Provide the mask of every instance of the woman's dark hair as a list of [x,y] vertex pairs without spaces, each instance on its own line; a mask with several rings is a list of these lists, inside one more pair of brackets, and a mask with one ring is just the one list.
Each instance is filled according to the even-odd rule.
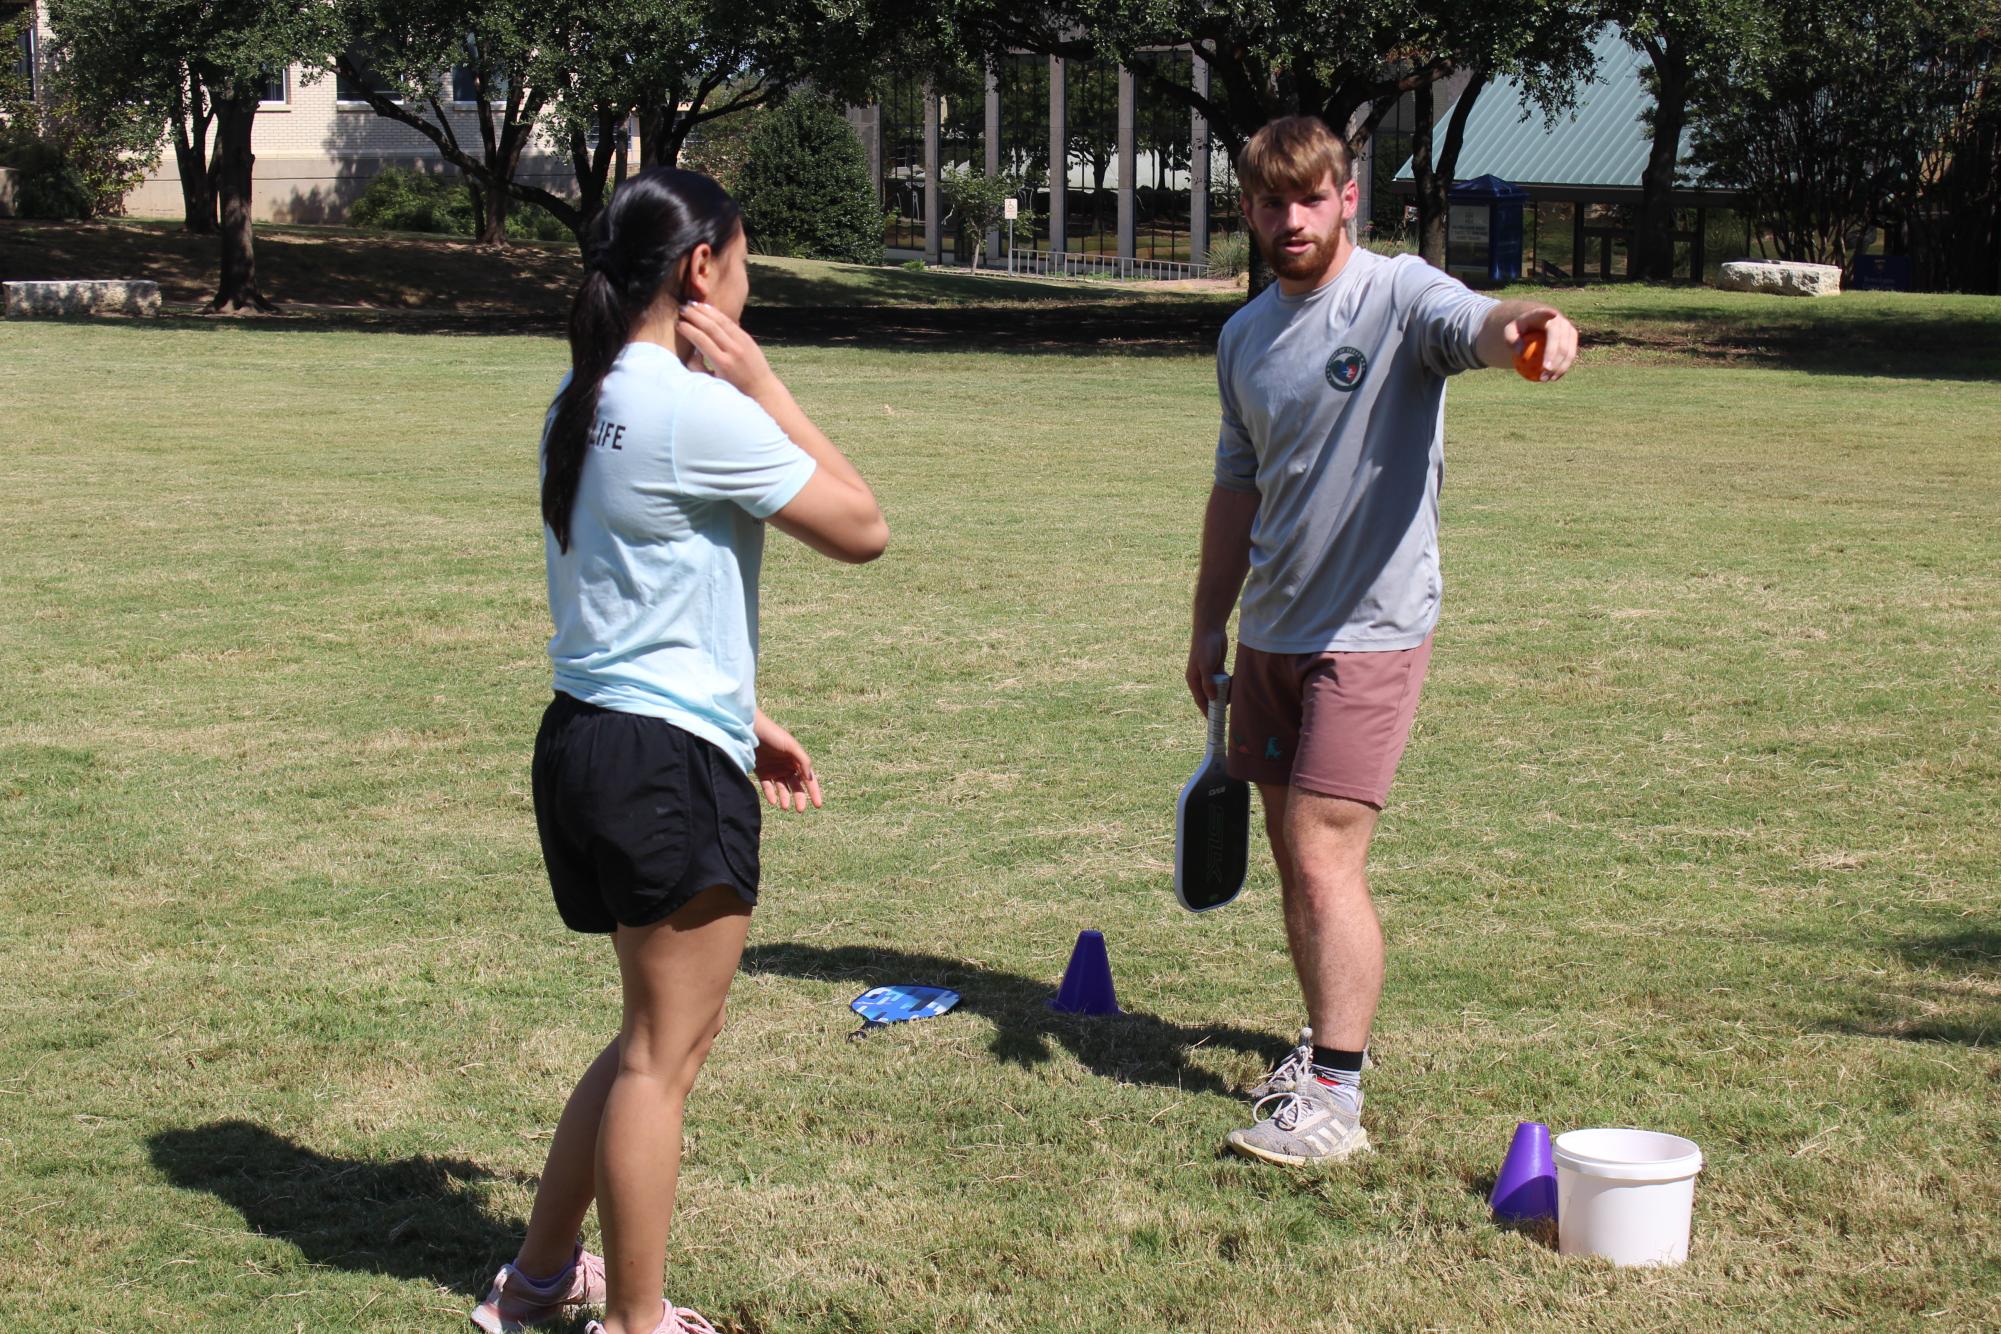
[[657,167],[645,169],[619,186],[610,204],[587,225],[582,240],[587,273],[573,303],[568,324],[572,363],[571,379],[558,396],[545,442],[541,506],[543,517],[563,552],[569,549],[571,516],[602,384],[638,321],[647,313],[688,254],[703,243],[720,253],[742,228],[739,207],[715,181],[694,171]]

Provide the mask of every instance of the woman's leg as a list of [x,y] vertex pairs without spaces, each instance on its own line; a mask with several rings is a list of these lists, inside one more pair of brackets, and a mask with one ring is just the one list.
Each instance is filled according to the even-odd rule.
[[720,886],[705,891],[662,923],[642,928],[618,928],[615,939],[624,991],[624,1024],[618,1044],[618,1058],[597,1138],[597,1196],[607,1269],[606,1328],[610,1334],[650,1334],[661,1321],[665,1251],[678,1177],[685,1099],[721,1025],[728,988],[740,961],[751,910],[732,889]]
[[618,1039],[614,1039],[596,1058],[575,1087],[557,1125],[537,1190],[526,1234],[514,1263],[516,1269],[537,1279],[551,1277],[571,1263],[575,1242],[595,1193],[597,1140],[604,1107],[618,1067]]

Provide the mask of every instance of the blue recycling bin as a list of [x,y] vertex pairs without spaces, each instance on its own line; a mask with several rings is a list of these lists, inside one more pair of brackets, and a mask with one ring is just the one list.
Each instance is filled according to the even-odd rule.
[[1523,241],[1523,207],[1530,199],[1527,191],[1490,174],[1457,184],[1448,191],[1447,271],[1474,285],[1499,285],[1518,280],[1522,271]]

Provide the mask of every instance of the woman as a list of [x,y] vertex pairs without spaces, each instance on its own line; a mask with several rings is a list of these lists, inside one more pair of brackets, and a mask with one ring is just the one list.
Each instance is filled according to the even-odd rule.
[[[586,277],[570,312],[571,369],[544,425],[542,492],[555,691],[536,739],[532,782],[537,824],[559,912],[571,930],[612,934],[623,987],[623,1027],[579,1081],[559,1121],[522,1246],[470,1318],[484,1331],[519,1330],[603,1300],[606,1334],[709,1331],[707,1321],[662,1299],[664,1255],[677,1181],[684,1101],[718,1031],[758,890],[759,805],[749,770],[777,809],[819,807],[822,795],[807,751],[754,704],[758,579],[765,521],[830,557],[858,564],[881,554],[888,529],[867,483],[799,408],[738,322],[748,294],[745,239],[736,205],[714,181],[693,172],[653,168],[624,183],[589,233]],[[583,1251],[579,1228],[596,1198],[606,1257]]]

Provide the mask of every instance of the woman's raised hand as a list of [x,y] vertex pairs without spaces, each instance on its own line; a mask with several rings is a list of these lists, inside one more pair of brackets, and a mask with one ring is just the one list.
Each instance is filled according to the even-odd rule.
[[711,372],[753,399],[760,399],[779,383],[757,342],[734,320],[720,310],[704,302],[692,301],[681,305],[678,312],[681,331],[705,360]]

